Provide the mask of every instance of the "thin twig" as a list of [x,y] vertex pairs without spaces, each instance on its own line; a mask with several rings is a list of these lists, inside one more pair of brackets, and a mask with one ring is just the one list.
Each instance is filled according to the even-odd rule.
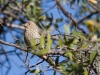
[[79,27],[77,23],[72,16],[70,12],[69,14],[65,9],[60,3],[60,0],[55,0],[57,5],[61,10],[66,17],[68,17],[71,21],[72,19],[72,21],[75,26],[76,27],[85,34],[87,33],[80,27]]
[[47,10],[43,13],[42,12],[41,16],[45,14],[50,10],[56,6],[56,4],[55,4]]
[[76,23],[79,24],[83,22],[85,20],[89,18],[95,14],[100,13],[97,11],[93,12],[92,12],[88,15],[84,17],[80,20]]

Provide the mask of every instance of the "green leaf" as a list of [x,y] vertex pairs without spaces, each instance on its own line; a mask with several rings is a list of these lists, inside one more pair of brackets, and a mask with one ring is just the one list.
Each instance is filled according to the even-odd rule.
[[66,56],[70,58],[72,61],[73,57],[72,59],[73,54],[70,52],[66,52]]
[[63,20],[61,19],[56,19],[56,22],[61,22]]
[[61,64],[60,68],[62,71],[66,71],[66,67],[62,65]]
[[36,15],[36,6],[31,6],[31,10],[32,14]]
[[30,6],[34,6],[34,3],[32,2],[30,3],[26,6],[26,10],[28,14],[31,10]]
[[59,44],[58,44],[61,48],[63,44],[64,43],[62,38],[60,36],[59,40]]
[[75,44],[77,44],[79,41],[76,37],[73,42]]
[[49,33],[47,36],[47,48],[49,51],[52,45],[51,35]]
[[30,20],[35,21],[35,19],[31,16],[30,15],[28,12],[24,15],[27,16]]
[[74,36],[79,37],[82,39],[85,39],[85,37],[82,32],[80,32],[75,29],[74,28],[72,32]]
[[39,19],[39,21],[42,21],[47,19],[47,16],[40,16]]
[[1,0],[0,3],[1,4],[3,5],[5,2],[5,0]]
[[40,47],[43,48],[44,48],[44,37],[45,36],[41,35],[40,40]]
[[88,75],[88,72],[86,68],[84,71],[84,75]]
[[59,58],[58,56],[55,61],[56,66],[58,66]]
[[40,72],[39,68],[38,70],[37,68],[34,73],[37,74]]
[[39,51],[35,53],[35,54],[39,56],[43,56],[45,54],[50,50],[47,49],[43,49]]
[[92,63],[97,53],[97,51],[93,51],[90,55],[90,65]]
[[100,38],[98,38],[97,41],[100,42]]
[[77,49],[78,45],[72,44],[70,45],[70,49]]
[[72,35],[79,36],[80,36],[80,34],[77,30],[76,32],[76,29],[73,29],[72,33],[74,34]]
[[70,35],[70,29],[69,25],[64,25],[64,29],[67,35]]
[[28,0],[23,0],[23,2],[26,2]]
[[73,42],[75,38],[72,38],[64,43],[67,45],[71,45]]
[[35,46],[35,41],[33,37],[31,40],[31,46]]
[[32,50],[36,51],[38,49],[36,45],[35,47],[35,41],[33,37],[31,40],[31,46]]
[[89,45],[88,41],[87,43],[86,43],[80,48],[82,49],[86,49]]
[[35,69],[30,72],[36,74],[37,74],[41,71],[39,69]]
[[58,28],[58,24],[54,24],[54,26],[57,30]]

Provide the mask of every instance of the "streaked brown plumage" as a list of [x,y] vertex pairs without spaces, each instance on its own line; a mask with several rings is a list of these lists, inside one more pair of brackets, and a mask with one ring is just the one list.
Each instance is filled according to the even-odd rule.
[[[30,21],[24,24],[25,28],[24,39],[27,46],[30,47],[31,43],[32,42],[30,42],[33,37],[35,41],[35,44],[39,44],[40,42],[40,34],[41,36],[40,31],[38,27],[34,22]],[[53,62],[53,59],[45,55],[43,55],[42,58],[44,59],[52,65],[55,65],[55,62]]]
[[24,39],[27,46],[30,46],[30,42],[32,39],[33,37],[35,41],[35,44],[39,44],[40,40],[39,37],[40,39],[40,31],[37,25],[32,21],[28,21],[28,22],[24,24],[25,28]]

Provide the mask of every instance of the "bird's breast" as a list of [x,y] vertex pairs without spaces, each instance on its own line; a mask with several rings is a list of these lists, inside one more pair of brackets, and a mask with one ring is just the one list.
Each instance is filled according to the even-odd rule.
[[34,29],[28,29],[30,30],[26,30],[25,34],[25,38],[29,41],[33,40],[31,39],[34,38],[36,44],[38,44],[40,39],[39,40],[40,36],[39,31],[36,29],[32,30]]

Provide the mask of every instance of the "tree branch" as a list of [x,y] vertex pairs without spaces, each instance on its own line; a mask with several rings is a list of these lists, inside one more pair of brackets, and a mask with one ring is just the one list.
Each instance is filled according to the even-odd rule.
[[92,12],[88,15],[84,17],[80,20],[76,23],[79,24],[83,22],[85,20],[89,18],[93,15],[99,13],[98,11],[94,11],[96,12]]
[[73,24],[81,31],[85,34],[87,33],[82,29],[82,28],[77,25],[77,21],[76,23],[75,21],[71,15],[71,14],[68,13],[65,9],[60,3],[60,0],[55,0],[57,5],[61,10],[65,16],[67,16],[71,21],[72,19]]
[[0,43],[6,45],[15,47],[24,51],[27,51],[27,48],[17,45],[19,44],[14,44],[7,42],[4,41],[0,39]]
[[20,25],[7,23],[7,25],[8,27],[17,28],[24,30],[25,30],[25,27],[24,26],[20,26]]
[[[27,50],[27,48],[20,46],[16,44],[11,44],[13,43],[6,42],[0,39],[0,43],[6,45],[15,47],[24,51],[26,51],[30,53],[34,54],[34,51],[32,50]],[[45,55],[41,56],[37,56],[43,59],[47,62],[52,66],[55,66],[55,62],[49,57]]]

